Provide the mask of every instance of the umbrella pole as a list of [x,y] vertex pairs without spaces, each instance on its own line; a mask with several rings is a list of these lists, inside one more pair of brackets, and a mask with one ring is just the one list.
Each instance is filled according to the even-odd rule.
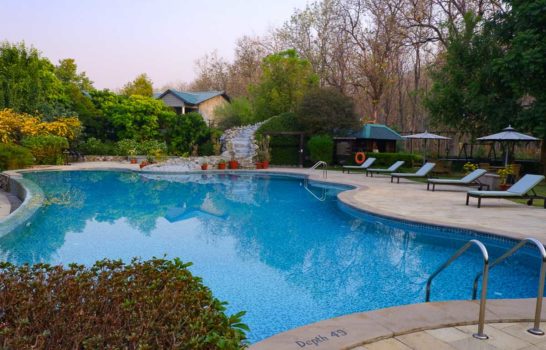
[[427,139],[425,139],[424,144],[424,151],[423,164],[427,163],[426,162],[427,146]]

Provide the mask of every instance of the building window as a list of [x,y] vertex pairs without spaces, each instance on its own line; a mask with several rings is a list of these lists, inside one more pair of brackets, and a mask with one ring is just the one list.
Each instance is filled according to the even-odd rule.
[[182,113],[182,107],[173,107],[174,110],[177,115],[181,115]]

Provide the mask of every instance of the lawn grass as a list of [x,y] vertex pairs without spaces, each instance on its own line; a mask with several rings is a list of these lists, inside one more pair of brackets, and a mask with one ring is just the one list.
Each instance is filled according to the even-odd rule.
[[[536,186],[534,189],[537,195],[546,197],[546,182],[543,181],[543,182]],[[544,206],[544,203],[542,199],[538,199],[540,200],[534,200],[533,202],[533,206],[542,207]],[[527,204],[527,200],[523,199],[513,199],[512,201],[523,204]]]

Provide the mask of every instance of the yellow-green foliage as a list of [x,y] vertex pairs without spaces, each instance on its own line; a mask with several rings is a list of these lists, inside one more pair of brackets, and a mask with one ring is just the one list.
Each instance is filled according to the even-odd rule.
[[73,140],[81,133],[81,123],[77,117],[60,117],[52,121],[44,121],[38,116],[34,116],[24,113],[18,113],[10,109],[4,109],[0,111],[0,142],[5,143],[19,143],[24,137],[31,136],[51,135],[63,137],[69,140]]

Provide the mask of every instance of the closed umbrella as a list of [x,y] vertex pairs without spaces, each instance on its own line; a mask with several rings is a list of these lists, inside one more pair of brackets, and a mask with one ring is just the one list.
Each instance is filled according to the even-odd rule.
[[450,140],[451,138],[427,132],[426,130],[425,132],[411,135],[404,136],[405,139],[419,139],[424,140],[424,154],[423,159],[425,163],[426,161],[427,140]]
[[534,137],[529,135],[523,134],[517,131],[509,125],[509,126],[498,133],[478,138],[477,141],[488,141],[499,142],[503,145],[506,145],[505,152],[505,166],[508,165],[510,146],[511,144],[513,148],[513,145],[517,142],[523,142],[540,141],[540,139]]

